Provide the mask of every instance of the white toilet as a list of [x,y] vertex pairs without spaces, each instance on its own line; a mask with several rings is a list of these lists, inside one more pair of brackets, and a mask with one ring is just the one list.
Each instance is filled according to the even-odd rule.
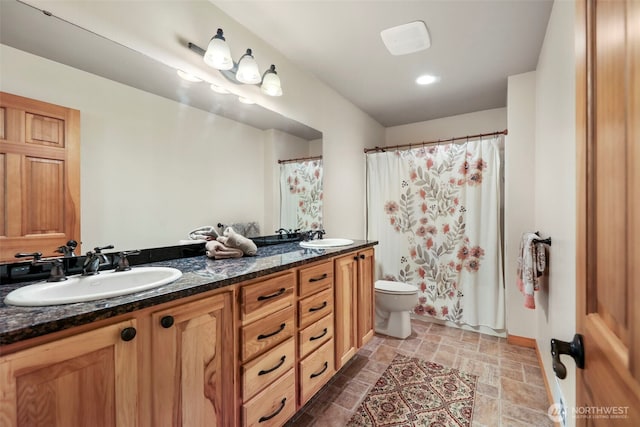
[[375,281],[375,331],[378,333],[402,339],[407,338],[411,333],[410,312],[418,302],[417,298],[418,288],[413,285],[401,282],[397,282],[382,280]]

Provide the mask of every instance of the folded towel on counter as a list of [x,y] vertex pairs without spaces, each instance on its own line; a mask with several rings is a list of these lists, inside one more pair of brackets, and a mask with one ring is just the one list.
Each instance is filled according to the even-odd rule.
[[238,258],[243,256],[242,250],[225,246],[224,244],[215,240],[210,240],[205,244],[206,254],[209,258],[220,259],[234,258]]
[[517,283],[519,290],[524,294],[524,305],[526,308],[535,309],[535,303],[534,292],[539,290],[540,277],[542,276],[546,267],[546,256],[544,244],[535,242],[541,237],[534,233],[523,233],[521,241],[518,260],[517,277]]
[[217,241],[222,243],[226,246],[231,248],[235,248],[240,250],[245,254],[243,255],[253,256],[257,254],[257,247],[254,242],[247,238],[235,232],[232,227],[227,227],[224,232],[224,236],[218,236]]
[[243,223],[236,223],[224,225],[219,222],[218,226],[220,230],[220,234],[223,234],[223,232],[226,228],[230,227],[237,233],[245,237],[256,237],[260,236],[260,227],[258,222],[245,222]]

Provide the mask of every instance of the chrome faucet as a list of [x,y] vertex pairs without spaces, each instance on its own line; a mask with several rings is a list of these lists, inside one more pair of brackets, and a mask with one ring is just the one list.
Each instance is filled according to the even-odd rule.
[[82,269],[82,276],[87,276],[92,275],[99,274],[99,268],[102,266],[109,265],[110,264],[109,260],[106,255],[102,253],[102,250],[107,249],[112,249],[115,247],[112,245],[101,247],[95,247],[94,252],[90,251],[86,253],[86,257]]
[[62,281],[67,280],[64,270],[64,265],[62,259],[58,258],[50,258],[42,259],[42,253],[38,252],[32,253],[19,253],[15,254],[16,258],[32,257],[31,266],[40,266],[44,265],[51,264],[51,268],[49,277],[47,278],[47,282],[58,282]]

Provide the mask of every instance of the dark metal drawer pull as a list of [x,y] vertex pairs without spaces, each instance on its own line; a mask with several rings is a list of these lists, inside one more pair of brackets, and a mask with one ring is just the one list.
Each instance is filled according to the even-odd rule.
[[265,375],[274,371],[281,367],[284,364],[286,357],[287,356],[283,355],[278,363],[273,367],[269,369],[259,371],[258,376],[260,376]]
[[314,336],[310,337],[309,341],[311,341],[319,339],[323,337],[328,333],[328,329],[326,328],[324,328],[323,332],[319,335],[318,336]]
[[321,305],[317,307],[313,307],[309,308],[308,312],[312,312],[324,309],[327,305],[327,301],[324,301]]
[[319,372],[311,374],[310,377],[310,378],[314,378],[323,374],[328,368],[328,363],[326,360],[324,363],[324,367]]
[[286,400],[286,397],[282,399],[280,408],[279,408],[272,414],[268,416],[264,416],[260,418],[258,422],[261,423],[269,420],[276,416],[284,409]]
[[282,323],[277,331],[267,334],[261,334],[256,338],[259,340],[265,339],[273,336],[276,335],[281,332],[285,329],[286,325],[285,323]]
[[327,278],[329,274],[325,273],[318,277],[312,278],[309,279],[309,282],[315,282],[323,280]]
[[258,301],[262,301],[277,297],[283,294],[286,290],[285,288],[280,288],[278,291],[273,294],[269,295],[262,295],[257,298]]

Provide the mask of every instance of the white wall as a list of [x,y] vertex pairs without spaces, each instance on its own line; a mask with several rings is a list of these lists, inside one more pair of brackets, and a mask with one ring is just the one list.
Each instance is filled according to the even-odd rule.
[[498,108],[482,111],[415,123],[386,128],[385,145],[389,146],[435,140],[497,131],[501,131],[507,128],[507,113],[506,108]]
[[[555,1],[553,7],[544,42],[539,58],[536,77],[535,207],[536,228],[553,239],[550,250],[548,287],[537,294],[537,343],[542,356],[545,372],[553,391],[555,382],[550,353],[550,339],[555,338],[567,341],[571,339],[576,331],[575,319],[576,315],[576,255],[576,207],[575,72],[574,33],[575,2]],[[560,386],[569,407],[575,406],[575,365],[570,360],[567,364],[567,379],[560,381]]]
[[535,231],[535,187],[535,128],[536,90],[536,71],[508,77],[508,86],[507,115],[509,133],[506,139],[505,152],[504,244],[506,307],[507,330],[510,335],[532,338],[536,337],[536,312],[523,307],[523,296],[515,284],[518,254],[522,233]]
[[0,90],[81,110],[81,238],[86,248],[113,243],[119,250],[175,244],[197,226],[230,222],[257,221],[264,226],[278,220],[279,213],[265,209],[272,193],[258,190],[265,183],[266,147],[281,142],[276,155],[286,157],[307,156],[309,143],[285,133],[264,131],[154,95],[5,46],[0,44],[2,67]]

